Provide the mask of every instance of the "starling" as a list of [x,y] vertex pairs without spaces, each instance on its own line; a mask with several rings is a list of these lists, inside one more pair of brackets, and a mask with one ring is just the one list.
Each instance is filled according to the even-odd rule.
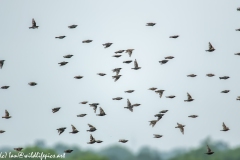
[[69,29],[73,29],[77,27],[79,25],[72,25],[68,26]]
[[90,129],[86,131],[90,132],[93,132],[97,130],[95,127],[90,124],[87,125],[91,128]]
[[3,65],[5,60],[0,60],[0,69],[2,69]]
[[68,132],[70,133],[75,134],[79,132],[73,125],[71,125],[72,127],[72,132]]
[[97,73],[97,75],[101,76],[105,76],[107,74],[103,73]]
[[65,150],[64,152],[66,153],[70,153],[74,150],[67,149],[69,150]]
[[131,68],[135,70],[141,69],[141,67],[138,67],[138,64],[135,58],[134,64],[134,68]]
[[24,148],[19,147],[18,148],[14,148],[15,151],[19,151],[18,152],[22,150]]
[[194,74],[191,74],[187,75],[187,77],[194,77],[198,76]]
[[234,30],[239,31],[240,31],[240,28]]
[[95,138],[91,135],[93,134],[90,134],[90,142],[88,142],[88,144],[92,144],[96,142]]
[[74,55],[69,54],[62,57],[66,58],[70,58]]
[[163,93],[165,90],[158,90],[154,92],[158,94],[159,94],[160,98],[162,97]]
[[240,56],[240,51],[239,53],[235,53],[234,55],[236,55]]
[[55,113],[59,111],[61,107],[56,107],[58,108],[54,108],[53,107],[52,112]]
[[101,45],[106,46],[103,48],[107,48],[110,47],[113,43],[106,43]]
[[187,94],[188,98],[187,100],[184,100],[184,102],[190,102],[194,100],[194,98],[193,100],[191,96],[188,92]]
[[36,23],[34,19],[32,19],[32,27],[29,27],[29,29],[36,29],[37,27],[37,30],[39,26],[36,26]]
[[129,54],[129,56],[130,58],[134,49],[127,49],[125,52]]
[[153,87],[148,89],[149,90],[155,91],[157,88]]
[[127,63],[128,64],[132,62],[132,60],[127,60],[129,61],[123,61],[123,63]]
[[79,103],[83,104],[87,104],[89,102],[87,101],[84,101]]
[[222,76],[224,77],[219,77],[220,80],[223,79],[225,80],[231,77],[228,76]]
[[100,103],[93,103],[88,105],[90,105],[90,107],[93,107],[94,113],[96,113],[97,107],[99,104]]
[[5,131],[4,130],[0,130],[0,133],[4,133]]
[[153,121],[149,121],[150,123],[150,127],[152,124],[152,127],[154,127],[158,121],[159,120],[151,120]]
[[133,103],[132,107],[137,107],[141,105],[142,104],[136,104],[138,103],[134,104]]
[[119,142],[124,143],[128,142],[128,140],[122,139],[120,139]]
[[7,89],[11,86],[2,86],[1,89]]
[[132,113],[133,111],[133,106],[132,106],[130,101],[129,100],[128,98],[127,101],[127,107],[123,107],[129,109]]
[[115,97],[117,98],[112,98],[112,100],[122,100],[124,98],[120,97]]
[[207,153],[204,153],[210,155],[214,153],[207,144]]
[[205,51],[208,52],[213,52],[215,49],[209,41],[209,49]]
[[146,26],[152,26],[156,25],[156,23],[147,23]]
[[115,54],[124,52],[126,50],[119,50],[115,52]]
[[220,131],[226,131],[231,130],[225,125],[224,121],[222,125],[223,129],[223,130]]
[[152,138],[161,138],[162,136],[163,135],[153,134],[155,136]]
[[116,72],[116,76],[117,75],[121,72],[119,71],[123,68],[116,68],[111,71]]
[[94,40],[85,40],[83,41],[81,42],[83,43],[90,43]]
[[193,118],[197,118],[199,116],[197,115],[191,115],[187,117]]
[[238,10],[236,11],[240,11],[240,7],[236,9]]
[[209,73],[211,74],[206,74],[206,76],[211,77],[215,76],[216,75]]
[[114,80],[115,78],[114,82],[115,82],[123,75],[115,75],[117,76],[112,76],[113,78]]
[[158,122],[161,118],[162,120],[162,117],[165,115],[163,114],[157,114],[153,116],[158,117]]
[[177,97],[173,95],[169,95],[171,96],[166,96],[166,98],[172,98],[170,99]]
[[78,115],[76,116],[78,117],[84,117],[88,114],[80,114]]
[[125,93],[131,93],[135,91],[133,90],[129,90],[125,91]]
[[100,114],[97,114],[97,116],[105,116],[106,115],[103,109],[100,107]]
[[96,143],[102,143],[104,141],[98,140],[96,140]]
[[59,36],[57,37],[54,38],[62,39],[66,37],[67,36]]
[[113,55],[112,57],[118,58],[122,56],[123,55]]
[[158,113],[165,113],[169,111],[167,110],[163,110]]
[[169,61],[167,60],[163,60],[158,62],[162,64],[160,65],[165,64]]
[[76,79],[80,79],[84,77],[79,75],[74,77]]
[[240,100],[240,96],[239,95],[236,99],[236,100]]
[[34,86],[38,84],[35,82],[30,82],[28,83],[30,86]]
[[164,58],[166,59],[173,59],[175,57],[171,56],[167,56],[167,57]]
[[184,129],[185,125],[184,125],[177,123],[178,126],[174,128],[179,128],[183,135],[184,133]]
[[174,38],[175,39],[179,37],[179,35],[174,35],[169,37],[170,38]]
[[222,91],[220,92],[222,93],[227,93],[231,90],[224,90]]
[[58,130],[59,135],[63,133],[65,131],[66,127],[64,127],[56,129]]
[[67,64],[69,62],[62,61],[64,62],[57,63],[61,65],[59,66],[63,66]]
[[10,116],[8,111],[6,109],[5,112],[5,116],[1,117],[7,119],[11,118],[11,116]]

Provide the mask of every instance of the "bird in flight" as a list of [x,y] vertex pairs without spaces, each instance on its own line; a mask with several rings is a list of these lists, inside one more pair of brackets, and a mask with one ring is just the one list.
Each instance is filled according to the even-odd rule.
[[197,115],[191,115],[187,117],[193,118],[197,118],[199,116]]
[[128,61],[123,61],[123,63],[127,63],[128,64],[132,62],[132,60],[126,60]]
[[127,49],[125,52],[129,54],[129,57],[131,57],[132,53],[134,50],[135,49]]
[[60,127],[62,128],[58,128],[57,130],[59,134],[59,135],[63,133],[65,131],[66,127]]
[[76,116],[78,117],[84,117],[88,114],[80,114],[78,115]]
[[158,96],[161,98],[163,94],[163,92],[166,90],[158,90],[154,92],[160,95]]
[[36,20],[32,19],[32,26],[28,28],[31,29],[38,29],[39,26],[37,26],[35,21]]
[[131,69],[137,70],[142,68],[140,67],[139,67],[137,62],[135,58],[134,64],[134,68]]
[[63,66],[67,64],[68,62],[62,61],[64,62],[57,63],[61,66]]
[[11,117],[8,111],[6,109],[5,112],[5,116],[1,117],[7,119],[11,118]]
[[96,141],[94,137],[93,138],[92,134],[90,134],[90,142],[87,143],[90,144],[94,144]]
[[97,130],[93,125],[89,124],[87,125],[91,128],[90,129],[86,131],[90,132],[93,132]]
[[226,131],[231,130],[225,125],[224,121],[222,125],[223,129],[220,131]]
[[3,65],[5,60],[0,60],[0,69],[2,69]]
[[127,107],[123,107],[127,109],[129,109],[132,113],[133,111],[133,106],[132,106],[130,101],[129,100],[128,98],[127,100]]
[[194,74],[191,74],[187,75],[187,77],[194,77],[198,76]]
[[97,107],[99,104],[100,103],[93,103],[88,105],[90,105],[90,107],[93,107],[94,113],[96,113]]
[[119,142],[124,143],[128,142],[128,140],[122,139],[120,139]]
[[115,75],[117,76],[113,76],[111,77],[116,80],[113,81],[115,82],[123,75]]
[[69,29],[73,29],[77,27],[79,25],[72,25],[68,26]]
[[165,64],[169,61],[167,60],[163,60],[158,62],[162,65],[163,64]]
[[146,26],[152,26],[156,25],[156,23],[147,23]]
[[174,35],[169,37],[170,38],[174,38],[175,39],[179,37],[179,35]]
[[94,40],[85,40],[83,41],[81,42],[83,43],[90,43]]
[[76,126],[71,125],[72,127],[72,132],[68,132],[74,134],[75,134],[79,132],[75,127]]
[[69,54],[62,57],[66,58],[70,58],[74,55]]
[[158,134],[152,134],[155,136],[152,138],[161,138],[163,136]]
[[206,76],[211,77],[216,76],[214,74],[210,73],[208,74],[206,74]]
[[52,111],[54,113],[58,112],[59,111],[61,107],[55,107],[57,108],[53,108]]
[[126,50],[119,50],[115,52],[115,54],[120,53],[122,53]]
[[100,107],[100,114],[97,114],[97,116],[105,116],[106,115],[103,109]]
[[101,45],[106,46],[103,48],[107,48],[110,47],[113,43],[106,43]]
[[14,150],[19,152],[20,150],[21,152],[23,148],[19,147],[18,148],[14,148]]
[[207,52],[211,52],[215,51],[215,49],[209,41],[209,49],[205,51]]
[[116,72],[116,74],[117,76],[120,72],[122,68],[116,68],[111,71]]
[[164,58],[166,59],[173,59],[175,57],[171,56],[167,56],[167,57]]
[[7,89],[11,86],[2,86],[1,89]]
[[204,153],[210,155],[214,153],[207,144],[207,151],[208,152]]
[[231,77],[228,76],[222,76],[224,77],[219,77],[220,80],[223,79],[225,80]]
[[176,124],[179,125],[174,128],[179,128],[182,133],[183,135],[184,133],[184,127],[186,126],[179,123]]
[[194,100],[194,98],[193,100],[191,96],[188,92],[187,95],[188,99],[183,101],[186,102],[190,102]]
[[54,38],[61,39],[62,39],[66,37],[67,36],[59,36]]

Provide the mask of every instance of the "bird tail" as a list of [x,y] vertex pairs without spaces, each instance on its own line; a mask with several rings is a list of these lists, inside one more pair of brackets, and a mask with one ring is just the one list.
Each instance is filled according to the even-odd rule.
[[115,98],[112,98],[112,100],[115,100]]

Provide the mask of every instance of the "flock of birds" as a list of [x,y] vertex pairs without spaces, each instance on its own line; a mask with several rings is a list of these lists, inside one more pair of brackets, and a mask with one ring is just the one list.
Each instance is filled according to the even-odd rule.
[[[158,119],[150,121],[150,126],[154,127],[157,123],[169,110],[163,110],[153,116]],[[123,55],[119,55],[124,52],[128,54],[130,58],[134,50],[135,49],[128,49],[126,50],[122,50],[116,51],[114,57],[118,58]],[[119,74],[122,68],[116,68],[111,70],[117,74],[112,77],[115,82],[119,80],[122,75]],[[130,101],[131,100],[127,99],[127,106],[123,107],[133,112],[133,108],[142,105],[137,103],[132,105]],[[161,99],[165,90],[158,90],[154,87],[148,89],[158,94]],[[96,140],[90,133],[90,140],[87,144],[101,143],[104,141],[100,140]],[[170,60],[174,58],[173,56],[168,56],[163,60],[158,62],[162,65],[165,64]],[[178,123],[175,128],[179,128],[182,134],[184,134],[184,129],[185,125]],[[134,62],[134,67],[131,69],[138,70],[142,68],[138,64],[136,58]],[[209,41],[209,46],[206,52],[213,52],[216,50]],[[32,26],[28,29],[39,29],[34,19],[32,19]],[[99,103],[93,103],[88,105],[93,108],[95,114]],[[187,99],[183,102],[190,102],[194,101],[191,95],[187,92]],[[97,130],[92,124],[88,124],[89,128],[88,132],[93,132]],[[75,134],[79,132],[74,125],[71,125],[72,129],[70,133]],[[65,131],[66,127],[62,127],[57,129],[59,136]],[[231,130],[223,122],[221,131],[226,131]],[[96,116],[105,116],[106,114],[103,109],[99,106],[100,113]],[[2,118],[8,119],[12,117],[6,109],[5,114]],[[207,144],[207,150],[206,154],[210,155],[214,153]],[[103,45],[105,49],[109,47],[114,43],[106,43],[101,45]],[[51,109],[54,114],[59,111],[61,107]],[[4,64],[5,60],[0,60],[0,69],[2,69]],[[64,61],[58,63],[61,67],[69,63]],[[79,25],[71,25],[67,27],[72,30]],[[36,81],[27,83],[31,86],[37,85]],[[159,138],[163,137],[163,135],[155,134],[153,138]],[[218,79],[228,80],[229,76],[223,76]],[[17,151],[22,151],[23,147],[18,147],[13,149]],[[152,27],[156,25],[156,23],[147,23],[146,26],[152,26]],[[176,97],[175,95],[166,96],[166,98],[172,99]],[[90,43],[94,40],[85,40],[81,43]],[[70,58],[74,55],[69,54],[62,57],[66,58]],[[187,117],[193,118],[197,118],[199,115],[190,115]],[[124,143],[129,141],[125,139],[120,139],[119,142]],[[175,35],[168,37],[175,39],[179,37],[179,35]],[[112,98],[112,100],[122,100],[122,97],[115,97],[117,98]],[[131,64],[132,60],[124,61],[122,63]],[[205,75],[211,77],[216,76],[212,73],[210,73]],[[80,79],[84,77],[79,75],[74,77],[76,79]],[[68,149],[63,152],[70,153],[74,150]],[[195,77],[198,75],[190,74],[186,77]],[[63,39],[67,36],[58,36],[57,39]],[[7,89],[11,86],[2,86],[1,89]],[[76,117],[83,117],[88,114],[80,114]],[[96,73],[100,76],[105,76],[105,73]],[[231,90],[224,90],[220,93],[227,93]],[[134,90],[127,90],[126,93],[130,93],[134,92]],[[87,104],[89,101],[84,101],[79,104]],[[4,133],[4,130],[0,130],[0,134]],[[240,96],[238,96],[236,100],[240,100]],[[240,53],[236,53],[234,54],[240,56]],[[240,7],[236,9],[240,12]],[[240,28],[235,30],[240,32]]]

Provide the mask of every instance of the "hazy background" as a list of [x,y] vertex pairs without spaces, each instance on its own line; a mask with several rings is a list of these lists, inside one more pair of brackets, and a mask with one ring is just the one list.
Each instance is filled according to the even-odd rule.
[[[32,144],[39,139],[44,139],[49,146],[59,142],[71,145],[77,145],[84,148],[97,149],[118,143],[118,140],[124,138],[130,141],[125,144],[120,144],[136,150],[145,145],[166,151],[179,147],[196,147],[205,137],[210,136],[215,140],[222,140],[227,142],[233,147],[240,145],[239,138],[240,129],[239,102],[235,98],[240,95],[240,83],[239,67],[240,57],[233,55],[239,51],[240,32],[234,30],[240,27],[239,19],[240,15],[235,9],[240,6],[239,1],[213,0],[209,1],[183,0],[130,0],[115,1],[109,0],[73,0],[31,1],[27,0],[17,1],[1,0],[0,5],[0,60],[6,60],[3,67],[0,71],[0,86],[9,85],[9,89],[0,91],[0,113],[2,117],[6,108],[13,118],[0,120],[0,129],[7,131],[0,135],[1,146],[8,146],[17,147]],[[78,103],[85,100],[94,103],[99,103],[107,115],[103,117],[96,116],[90,106]],[[105,141],[101,144],[87,145],[90,133],[86,132],[88,122],[98,129],[92,135],[97,139]],[[153,115],[164,109],[169,109],[168,113],[158,122],[154,128],[150,127],[148,121],[156,119]],[[112,57],[116,50],[134,48],[132,58],[125,53],[119,59]],[[121,72],[122,77],[116,82],[111,78],[114,74],[111,70],[118,67],[123,68]],[[133,103],[141,103],[139,107],[135,108],[133,113],[124,108],[127,104],[127,98]],[[134,63],[123,65],[123,61],[137,59],[139,66],[143,68],[137,71],[131,69]],[[155,87],[166,90],[162,98],[147,89],[151,87]],[[176,57],[164,65],[160,65],[159,61],[170,55]],[[184,135],[175,127],[177,122],[186,125]],[[29,30],[33,17],[40,28],[33,30]],[[208,41],[217,49],[213,53],[205,52],[208,47]],[[71,123],[81,132],[74,135],[68,133],[71,129]],[[189,92],[195,100],[190,103],[183,102],[187,97],[186,92]],[[60,127],[67,127],[66,131],[59,136],[56,129]],[[221,132],[223,121],[231,130],[227,132]],[[114,43],[110,48],[104,49],[102,43],[110,42]],[[33,88],[27,84],[33,80],[39,84]],[[55,107],[61,107],[60,111],[54,114],[50,110]],[[218,76],[231,76],[229,80],[219,80]],[[154,134],[162,134],[164,138],[158,139],[152,138]],[[68,65],[61,67],[57,64],[62,61],[68,61]],[[187,118],[191,114],[197,114],[200,118],[193,119]],[[93,43],[83,44],[81,40],[92,39]],[[149,22],[158,23],[153,27],[144,26]],[[62,57],[67,54],[75,55],[69,60]],[[189,78],[185,76],[192,73],[197,74],[196,78]],[[115,101],[111,99],[118,96],[123,97],[122,101]],[[83,113],[89,114],[82,119],[75,116]],[[177,39],[170,39],[169,36],[177,34],[181,36]],[[206,73],[213,73],[217,76],[211,78],[206,77]],[[123,92],[130,89],[136,90],[131,95]],[[71,30],[66,26],[77,24],[77,28]],[[176,95],[176,99],[166,99],[165,96]],[[232,90],[226,94],[219,93],[224,89]],[[60,40],[53,37],[65,35],[65,39]],[[108,74],[103,77],[95,75],[100,72]],[[72,77],[82,75],[83,79],[77,80]]]

